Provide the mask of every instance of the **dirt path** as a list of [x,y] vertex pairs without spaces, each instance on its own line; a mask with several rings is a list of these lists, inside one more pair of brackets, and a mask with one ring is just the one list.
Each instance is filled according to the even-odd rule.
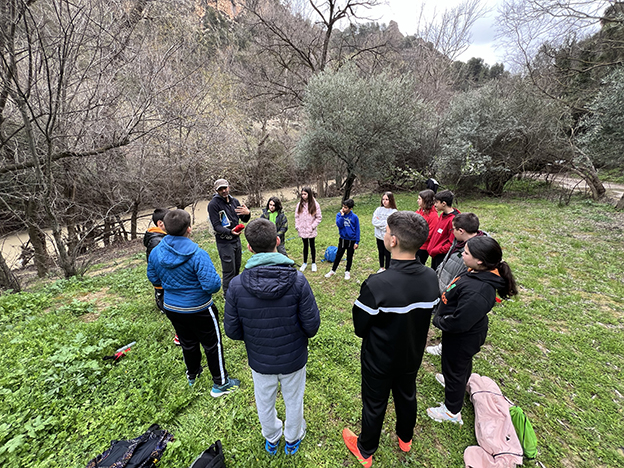
[[[525,173],[525,176],[531,178],[545,180],[546,178],[553,183],[568,189],[582,191],[590,195],[591,195],[591,190],[584,180],[570,177],[564,174],[554,174],[556,175],[548,174]],[[602,182],[607,192],[607,196],[617,201],[621,198],[624,193],[624,184],[620,184],[607,182]]]

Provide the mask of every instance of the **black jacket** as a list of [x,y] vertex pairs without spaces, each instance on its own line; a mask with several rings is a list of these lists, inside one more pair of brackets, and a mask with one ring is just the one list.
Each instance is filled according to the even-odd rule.
[[230,195],[227,201],[222,197],[215,193],[208,205],[208,210],[209,220],[213,228],[218,243],[235,243],[240,241],[240,236],[232,235],[231,230],[241,222],[248,222],[250,219],[250,215],[238,216],[235,210],[237,207],[241,206],[238,200]]
[[271,255],[279,255],[288,263],[284,265],[262,265],[246,269],[232,280],[228,288],[224,316],[224,328],[228,337],[237,340],[244,340],[247,351],[249,364],[254,371],[263,374],[289,374],[301,369],[307,363],[308,351],[308,339],[315,335],[320,325],[320,314],[313,294],[308,282],[303,274],[287,264],[293,262],[280,254]]
[[353,321],[356,335],[363,338],[361,354],[362,365],[369,371],[381,376],[418,372],[426,343],[432,311],[439,301],[437,277],[433,270],[422,265],[419,260],[398,260],[392,259],[387,271],[372,275],[362,284],[360,294],[353,307]]
[[167,234],[158,227],[152,227],[145,232],[143,242],[146,249],[146,257],[149,262],[149,256],[151,252],[160,242]]
[[457,334],[462,333],[478,333],[488,329],[488,321],[487,314],[495,304],[496,294],[496,289],[504,286],[505,280],[499,276],[497,271],[483,271],[471,270],[454,279],[442,295],[440,305],[433,320],[433,324],[444,332]]

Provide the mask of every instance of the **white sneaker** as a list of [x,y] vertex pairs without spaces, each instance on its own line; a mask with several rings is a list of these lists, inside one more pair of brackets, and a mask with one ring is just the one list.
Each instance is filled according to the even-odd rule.
[[449,411],[446,407],[445,404],[441,404],[441,406],[436,408],[427,408],[427,415],[431,418],[438,422],[444,422],[446,421],[456,423],[463,425],[463,421],[461,416],[461,412],[454,414]]
[[312,263],[311,267],[311,271],[313,272],[317,272],[317,267],[315,263]]
[[445,386],[445,379],[443,375],[444,374],[436,373],[435,376],[436,381],[442,385],[444,388]]
[[384,271],[385,271],[385,267],[384,269],[383,267],[379,269],[376,273],[380,273]]
[[351,276],[349,271],[346,271],[344,277],[345,280],[350,280]]
[[424,350],[429,354],[437,356],[440,356],[442,353],[442,343],[437,344],[439,345],[425,347],[427,348]]
[[334,274],[335,276],[335,271],[331,270],[329,270],[331,271],[324,275],[325,278],[329,278],[333,276]]
[[306,270],[307,264],[308,263],[303,263],[300,268],[300,271],[303,272]]

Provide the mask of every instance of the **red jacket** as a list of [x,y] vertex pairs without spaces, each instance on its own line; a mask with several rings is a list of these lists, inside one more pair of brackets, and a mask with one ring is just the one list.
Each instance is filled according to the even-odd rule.
[[416,213],[421,215],[426,221],[429,227],[429,232],[428,237],[424,244],[419,248],[422,250],[427,250],[428,248],[429,242],[432,237],[434,231],[438,222],[438,214],[435,208],[432,207],[428,214],[425,214],[423,209],[416,210]]
[[451,213],[447,214],[442,213],[442,214],[439,218],[432,236],[430,237],[427,251],[432,258],[438,255],[446,254],[449,251],[454,240],[452,221],[455,216],[460,213],[458,210],[454,209]]

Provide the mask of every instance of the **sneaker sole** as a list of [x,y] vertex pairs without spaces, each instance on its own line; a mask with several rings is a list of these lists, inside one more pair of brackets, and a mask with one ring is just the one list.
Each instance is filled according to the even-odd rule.
[[218,398],[224,395],[230,394],[231,393],[238,389],[240,387],[235,387],[237,388],[233,388],[226,391],[217,391],[211,390],[210,395],[214,398]]
[[449,422],[457,424],[463,425],[463,421],[461,420],[444,419],[438,418],[433,415],[427,409],[427,415],[432,419],[437,422],[443,423],[445,422]]

